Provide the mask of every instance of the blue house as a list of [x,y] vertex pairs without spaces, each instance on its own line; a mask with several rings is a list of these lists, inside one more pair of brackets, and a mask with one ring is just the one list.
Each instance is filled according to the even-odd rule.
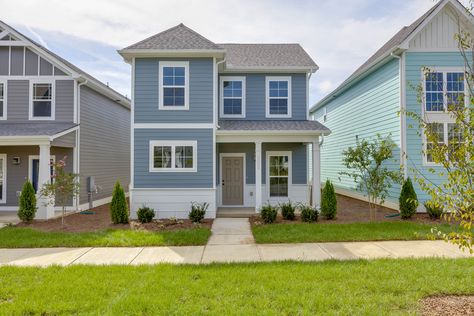
[[[158,218],[187,217],[192,202],[209,202],[208,217],[216,217],[217,211],[233,215],[240,213],[256,213],[263,203],[276,203],[288,200],[318,205],[320,200],[319,140],[330,131],[319,122],[309,120],[308,101],[308,86],[311,75],[319,68],[299,44],[216,44],[181,24],[118,51],[126,61],[132,65],[132,126],[131,185],[130,190],[131,216],[135,218],[137,209],[143,205],[154,208]],[[309,175],[309,155],[313,156],[312,174]]]
[[[407,111],[418,113],[437,125],[440,133],[440,139],[447,144],[457,136],[453,129],[455,121],[447,111],[448,96],[466,95],[467,89],[464,78],[465,64],[458,47],[458,43],[454,36],[462,30],[468,30],[472,35],[473,19],[462,4],[455,0],[442,0],[412,24],[403,28],[396,34],[335,90],[312,107],[310,111],[312,118],[322,123],[333,131],[321,148],[321,180],[331,179],[339,193],[356,198],[363,198],[361,194],[355,190],[356,184],[348,177],[338,174],[346,168],[342,164],[342,151],[347,148],[356,144],[357,139],[370,138],[379,133],[383,135],[390,134],[397,145],[393,160],[388,163],[389,168],[402,171],[404,177],[413,177],[415,173],[419,173],[434,183],[440,184],[444,179],[428,171],[429,167],[441,172],[441,167],[433,163],[426,151],[427,144],[424,140],[417,122],[403,114]],[[391,188],[386,206],[397,209],[400,185]],[[430,198],[416,185],[417,198],[422,202]],[[421,104],[418,99],[417,87],[423,87]]]

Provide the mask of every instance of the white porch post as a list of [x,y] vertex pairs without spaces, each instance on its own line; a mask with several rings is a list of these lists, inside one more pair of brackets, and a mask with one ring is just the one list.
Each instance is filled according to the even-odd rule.
[[37,205],[38,209],[36,218],[41,219],[48,219],[54,217],[54,206],[49,202],[47,198],[41,196],[40,192],[43,185],[49,183],[51,179],[50,174],[51,167],[50,164],[50,144],[39,145],[40,149],[39,162],[38,185],[38,196]]
[[313,140],[312,147],[312,199],[312,203],[314,207],[319,207],[321,200],[321,190],[320,167],[320,154],[319,137],[317,137],[315,142]]
[[256,142],[255,143],[255,173],[256,171],[255,178],[255,206],[257,213],[260,209],[262,204],[262,148],[262,142],[258,141]]

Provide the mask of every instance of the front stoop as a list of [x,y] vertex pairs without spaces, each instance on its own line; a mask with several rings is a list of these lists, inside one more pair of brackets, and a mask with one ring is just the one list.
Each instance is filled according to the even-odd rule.
[[230,208],[227,207],[223,208],[222,207],[217,209],[217,218],[248,218],[252,216],[258,214],[255,212],[255,208],[244,208],[246,207]]

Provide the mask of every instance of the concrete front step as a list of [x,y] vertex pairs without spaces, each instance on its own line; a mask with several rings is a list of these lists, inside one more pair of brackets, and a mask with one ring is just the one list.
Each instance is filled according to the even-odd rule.
[[216,214],[217,218],[248,218],[252,216],[258,214],[255,212],[255,208],[218,208],[217,212]]

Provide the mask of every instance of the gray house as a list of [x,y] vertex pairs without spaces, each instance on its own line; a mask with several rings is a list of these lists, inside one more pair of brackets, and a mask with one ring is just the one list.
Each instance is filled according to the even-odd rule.
[[[320,123],[309,120],[308,105],[308,88],[310,77],[319,68],[299,44],[216,44],[181,24],[118,51],[132,67],[132,112],[131,217],[136,216],[137,209],[143,205],[153,207],[160,218],[187,216],[191,202],[209,202],[208,217],[215,217],[217,212],[232,214],[245,212],[254,214],[265,203],[288,201],[319,204],[320,199],[319,138],[330,131]],[[313,168],[309,166],[309,154],[313,157]]]
[[[73,211],[88,208],[88,198],[87,179],[92,176],[95,180],[95,184],[93,197],[95,206],[109,202],[114,183],[117,179],[128,188],[130,171],[130,101],[125,97],[60,57],[20,33],[6,24],[0,21],[0,211],[17,211],[18,197],[23,184],[27,179],[31,180],[36,190],[43,184],[51,181],[51,161],[56,161],[67,156],[67,170],[80,174],[80,194],[72,200],[68,210]],[[55,216],[55,206],[45,206],[44,200],[40,199],[38,206],[37,219],[47,219]]]

